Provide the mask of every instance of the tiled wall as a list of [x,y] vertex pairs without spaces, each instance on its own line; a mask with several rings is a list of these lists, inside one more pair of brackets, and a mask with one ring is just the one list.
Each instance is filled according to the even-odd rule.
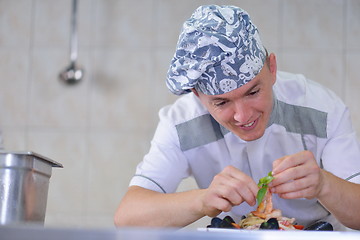
[[[176,97],[169,93],[164,84],[165,74],[174,50],[181,24],[197,6],[210,3],[239,5],[248,11],[259,28],[263,40],[269,51],[277,53],[279,69],[304,74],[310,78],[326,85],[340,95],[351,109],[355,127],[360,133],[360,78],[358,73],[360,68],[360,0],[250,0],[246,1],[154,0],[79,0],[79,62],[85,69],[85,78],[78,85],[68,86],[58,80],[57,75],[69,62],[69,44],[71,0],[0,0],[0,125],[6,150],[32,150],[62,163],[65,169],[54,169],[50,184],[46,222],[47,226],[92,227],[113,227],[113,214],[126,189],[136,165],[147,151],[157,122],[157,113],[160,107],[173,101]],[[189,180],[182,187],[194,185]],[[206,224],[199,222],[198,227]]]

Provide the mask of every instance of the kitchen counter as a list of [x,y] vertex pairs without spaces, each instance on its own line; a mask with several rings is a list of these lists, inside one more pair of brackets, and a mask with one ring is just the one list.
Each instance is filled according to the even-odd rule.
[[166,229],[127,228],[113,229],[87,229],[65,228],[48,228],[40,226],[0,226],[0,239],[3,240],[60,240],[66,239],[67,240],[93,240],[97,239],[102,240],[153,240],[204,240],[213,240],[217,239],[226,240],[231,240],[235,239],[244,240],[293,240],[336,240],[340,239],[345,240],[360,240],[360,232],[354,231],[345,232],[297,231],[280,231],[272,230],[263,231],[228,230],[216,229],[210,232],[206,231],[190,230]]

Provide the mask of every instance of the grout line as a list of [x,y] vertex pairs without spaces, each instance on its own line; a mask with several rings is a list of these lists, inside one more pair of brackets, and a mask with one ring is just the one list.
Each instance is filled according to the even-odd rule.
[[342,90],[341,92],[342,96],[341,96],[344,101],[347,102],[347,100],[346,87],[348,83],[347,64],[347,18],[348,0],[345,0],[343,3],[343,28],[342,35],[343,33],[342,52],[342,71],[344,78],[342,86]]
[[[284,29],[283,20],[284,16],[283,11],[284,7],[283,6],[284,4],[282,0],[279,0],[278,3],[278,13],[279,13],[277,18],[278,30],[277,29],[278,41],[277,52],[275,52],[275,53],[277,57],[278,67],[283,61],[283,49],[284,51],[283,42],[283,34],[284,32],[283,27]],[[280,66],[278,69],[282,69]]]
[[278,4],[278,8],[279,14],[278,21],[279,29],[278,27],[279,43],[279,49],[282,53],[284,47],[283,46],[284,41],[283,37],[284,33],[284,26],[283,22],[284,18],[284,2],[281,0],[279,0]]
[[[86,96],[86,111],[85,132],[84,136],[85,138],[84,151],[85,151],[84,155],[84,159],[83,176],[84,176],[82,184],[83,186],[82,191],[82,200],[85,204],[82,205],[81,216],[87,223],[88,219],[88,215],[87,213],[90,207],[89,200],[92,197],[89,195],[90,189],[91,178],[90,169],[90,165],[89,161],[90,157],[89,150],[90,150],[89,146],[90,142],[90,132],[94,132],[91,129],[91,106],[92,92],[93,94],[92,88],[95,86],[94,81],[94,74],[90,74],[90,69],[94,70],[93,66],[95,66],[95,56],[94,52],[97,50],[91,46],[94,46],[95,38],[90,38],[89,43],[90,47],[87,52],[89,59],[88,72],[87,76],[84,80],[88,81],[87,85]],[[90,13],[91,11],[89,22],[92,22],[95,27],[97,18],[96,13],[96,4],[97,6],[96,0],[92,0],[90,3]],[[91,29],[91,34],[95,30]]]
[[29,149],[29,137],[31,106],[31,97],[32,93],[31,88],[33,80],[33,68],[34,62],[33,64],[34,56],[33,57],[34,49],[34,44],[35,30],[36,8],[37,1],[36,0],[32,0],[31,3],[31,13],[30,28],[28,56],[28,65],[27,78],[26,97],[27,101],[26,102],[26,115],[25,113],[26,119],[25,128],[24,132],[25,144],[25,149]]

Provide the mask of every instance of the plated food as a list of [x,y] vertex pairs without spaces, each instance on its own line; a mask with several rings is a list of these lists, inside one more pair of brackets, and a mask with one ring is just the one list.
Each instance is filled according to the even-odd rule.
[[229,216],[227,216],[223,219],[216,217],[211,220],[211,224],[206,227],[211,228],[230,228],[252,230],[267,229],[290,230],[323,230],[332,231],[333,229],[332,224],[325,222],[317,222],[305,228],[303,225],[299,225],[295,223],[295,218],[291,218],[283,216],[281,210],[273,208],[272,198],[272,194],[268,188],[268,184],[274,179],[270,172],[266,177],[260,179],[258,184],[259,190],[257,196],[258,206],[256,210],[251,212],[242,218],[238,224]]
[[295,224],[295,218],[290,218],[283,216],[281,210],[273,208],[272,199],[272,195],[268,189],[267,189],[263,200],[258,206],[257,210],[250,213],[244,218],[239,222],[239,227],[243,229],[250,229],[248,230],[257,229],[270,229],[291,230],[300,230],[304,229],[304,226]]

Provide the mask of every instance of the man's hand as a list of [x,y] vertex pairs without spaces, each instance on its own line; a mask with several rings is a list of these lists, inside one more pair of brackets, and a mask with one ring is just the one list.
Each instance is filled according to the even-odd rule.
[[272,193],[277,193],[281,197],[286,199],[305,198],[310,199],[319,197],[324,184],[324,174],[318,165],[313,154],[309,151],[303,151],[293,155],[285,156],[274,161],[273,164],[273,175],[275,179],[269,184]]
[[226,212],[230,211],[233,206],[239,205],[244,201],[252,206],[256,204],[256,195],[258,191],[257,184],[250,177],[239,170],[232,166],[228,166],[221,172],[215,176],[212,182],[208,188],[204,190],[201,198],[202,206],[202,210],[203,214],[212,217],[216,216],[222,211]]

